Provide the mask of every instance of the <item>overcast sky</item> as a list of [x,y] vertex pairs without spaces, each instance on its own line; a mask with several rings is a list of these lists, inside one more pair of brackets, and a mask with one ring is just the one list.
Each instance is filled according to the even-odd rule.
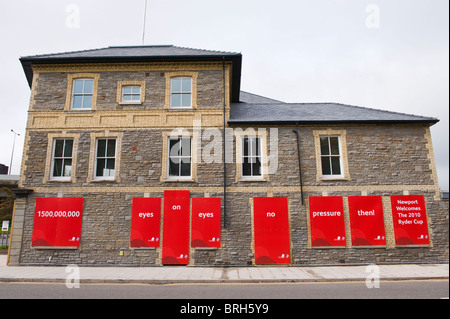
[[[440,122],[431,129],[440,185],[443,190],[449,188],[449,0],[176,0],[148,0],[148,8],[145,41],[146,45],[165,44],[204,49],[238,52],[243,53],[242,90],[288,102],[335,102],[439,118]],[[12,1],[0,1],[0,108],[0,162],[9,166],[14,136],[11,129],[21,134],[16,141],[12,174],[20,174],[20,169],[30,91],[19,60],[20,56],[90,49],[111,46],[140,45],[142,41],[143,12],[145,0],[16,0]]]

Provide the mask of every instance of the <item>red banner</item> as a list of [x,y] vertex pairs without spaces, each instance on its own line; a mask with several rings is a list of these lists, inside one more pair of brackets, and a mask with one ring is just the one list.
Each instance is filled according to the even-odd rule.
[[190,213],[190,191],[164,191],[164,206],[163,229],[162,263],[167,265],[170,264],[183,264],[185,265],[189,263],[189,235]]
[[130,247],[136,248],[145,247],[160,247],[160,228],[161,206],[161,198],[133,198],[132,203],[132,213],[130,239]]
[[32,239],[32,247],[80,247],[80,239],[82,222],[83,204],[83,198],[36,198],[35,212]]
[[191,238],[191,247],[220,247],[221,229],[221,198],[192,198],[192,215]]
[[383,208],[381,196],[348,196],[351,231],[352,246],[386,246],[385,230],[384,223]]
[[429,237],[424,196],[422,195],[395,195],[391,197],[391,202],[395,239],[396,245],[429,245]]
[[311,242],[313,247],[329,246],[330,247],[346,247],[345,228],[345,223],[342,197],[338,196],[332,196],[330,197],[309,197],[310,220],[311,234]]
[[253,199],[254,207],[254,231],[255,253],[255,264],[291,264],[290,233],[289,228],[288,197],[256,197]]

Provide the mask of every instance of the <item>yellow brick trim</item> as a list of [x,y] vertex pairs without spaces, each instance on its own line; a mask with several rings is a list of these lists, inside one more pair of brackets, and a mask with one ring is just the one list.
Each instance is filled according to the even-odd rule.
[[[92,106],[90,110],[96,110],[97,106],[98,81],[101,75],[97,73],[74,73],[67,75],[67,82],[66,99],[65,106],[64,110],[71,111],[72,103],[73,82],[77,79],[87,78],[95,80],[94,81],[93,85]],[[87,110],[73,110],[76,111],[89,111]]]
[[159,257],[155,258],[155,264],[162,264],[162,250],[164,237],[163,233],[164,217],[164,197],[162,197],[161,200],[161,210],[160,215],[161,213],[160,226],[160,236],[159,247],[156,247],[157,256]]
[[349,211],[348,196],[343,196],[343,209],[345,229],[346,243],[346,248],[351,248],[352,246],[351,233],[350,214]]
[[255,265],[256,263],[255,248],[255,244],[254,225],[254,204],[253,197],[249,198],[249,203],[251,219],[251,246],[250,248],[253,255],[252,261],[252,265]]
[[[154,63],[151,62],[147,63],[106,63],[84,64],[45,64],[33,66],[33,71],[41,73],[59,73],[63,72],[65,73],[82,72],[86,73],[99,72],[113,72],[136,71],[144,72],[159,71],[186,71],[209,70],[222,70],[224,65],[220,62],[191,62],[187,63],[183,62],[176,63],[178,62]],[[231,62],[226,62],[226,68],[231,70]]]
[[[180,110],[181,111],[188,109],[197,109],[197,86],[198,72],[186,71],[179,71],[175,72],[166,72],[165,75],[166,82],[165,91],[165,100],[164,109]],[[191,94],[192,102],[191,108],[170,108],[171,94],[171,79],[176,77],[190,77],[192,80],[192,90]]]
[[[313,130],[313,132],[315,143],[315,151],[317,172],[316,177],[317,182],[323,181],[340,180],[349,180],[351,179],[349,171],[347,149],[346,134],[346,130],[334,130],[329,128],[326,130]],[[338,136],[340,140],[340,153],[343,177],[341,178],[324,178],[322,174],[321,154],[320,143],[320,137],[324,137],[327,136]]]
[[[219,109],[198,109],[194,111],[190,109],[183,109],[176,111],[159,109],[157,110],[131,110],[109,111],[102,110],[92,111],[72,111],[68,112],[58,111],[29,111],[27,128],[34,130],[57,130],[106,129],[117,130],[133,128],[163,128],[184,127],[189,128],[194,126],[194,120],[202,119],[202,127],[214,127],[221,128],[223,125],[223,111]],[[181,117],[179,111],[184,111]]]
[[436,200],[440,200],[440,188],[438,178],[437,170],[435,160],[434,152],[432,143],[432,139],[430,129],[428,126],[426,129],[425,138],[427,142],[425,147],[429,150],[428,151],[427,157],[429,161],[430,162],[429,167],[432,173],[432,177],[435,187],[435,194],[434,199]]
[[39,73],[36,69],[35,71],[35,67],[32,67],[33,71],[33,79],[31,89],[30,101],[29,110],[32,111],[36,102],[35,98],[37,91],[38,82],[39,78]]
[[116,98],[116,102],[119,104],[140,104],[135,101],[130,101],[126,102],[122,101],[122,88],[125,86],[140,86],[141,90],[140,98],[140,102],[141,104],[145,102],[146,90],[146,81],[118,81],[117,85]]
[[25,180],[26,178],[25,172],[27,165],[26,167],[26,163],[28,160],[28,156],[30,145],[31,136],[30,135],[30,130],[26,129],[24,141],[24,147],[23,149],[22,156],[21,171],[18,186],[20,188],[24,187]]
[[392,209],[391,204],[390,196],[382,196],[382,200],[384,219],[385,232],[386,240],[386,248],[395,248],[395,237],[393,225]]
[[[30,187],[34,192],[43,193],[51,191],[69,193],[84,193],[88,192],[93,193],[153,193],[164,192],[164,190],[185,190],[187,189],[193,192],[223,193],[223,186],[212,187],[210,186],[177,186],[167,185],[156,187],[137,187],[129,186],[107,187],[103,186],[63,187]],[[375,194],[370,194],[375,196],[379,192],[399,192],[405,190],[405,185],[370,185],[366,186],[363,185],[359,186],[303,186],[304,192],[319,193],[323,191],[332,192],[354,192],[367,191]],[[299,193],[299,186],[290,186],[286,187],[282,186],[239,186],[241,187],[232,186],[227,188],[227,192],[232,193],[265,193],[270,192],[274,194],[281,193]],[[434,192],[434,185],[406,185],[410,191]]]

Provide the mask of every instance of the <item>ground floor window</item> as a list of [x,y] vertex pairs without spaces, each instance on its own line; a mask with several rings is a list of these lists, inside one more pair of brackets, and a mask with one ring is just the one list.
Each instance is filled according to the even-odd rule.
[[179,137],[181,138],[169,138],[168,163],[169,170],[168,171],[168,178],[191,178],[191,164],[192,160],[191,145],[191,138]]

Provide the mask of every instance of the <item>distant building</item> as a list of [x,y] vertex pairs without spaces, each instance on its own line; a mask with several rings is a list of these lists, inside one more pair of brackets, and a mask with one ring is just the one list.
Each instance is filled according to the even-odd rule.
[[0,165],[0,175],[4,175],[8,174],[9,168],[8,166],[1,164]]

